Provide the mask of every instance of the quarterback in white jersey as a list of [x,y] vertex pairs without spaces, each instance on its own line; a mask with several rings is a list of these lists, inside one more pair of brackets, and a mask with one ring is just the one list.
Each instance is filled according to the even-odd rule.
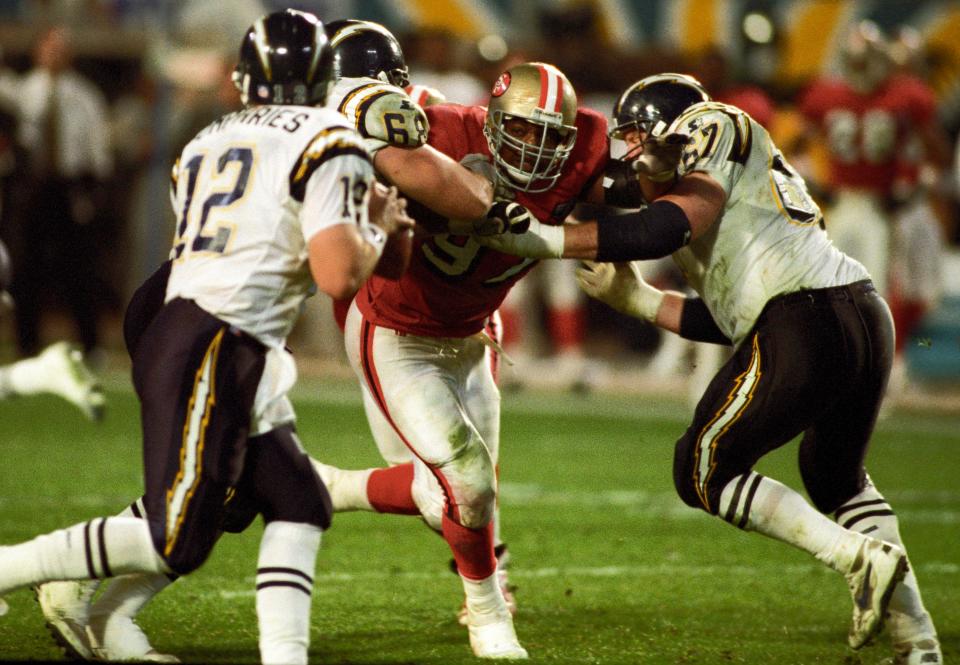
[[[907,560],[894,512],[869,479],[863,464],[890,372],[895,347],[891,314],[864,267],[835,248],[826,236],[820,212],[797,175],[760,125],[736,107],[713,103],[696,79],[674,73],[643,78],[623,92],[613,111],[617,123],[611,135],[627,142],[626,159],[637,174],[647,205],[638,211],[562,228],[532,225],[526,234],[479,239],[485,244],[531,258],[575,258],[588,261],[578,272],[583,289],[617,309],[694,340],[735,344],[735,352],[716,374],[697,405],[691,425],[677,443],[674,460],[674,482],[681,499],[732,524],[799,547],[845,576],[855,603],[847,642],[859,649],[883,627],[886,615],[898,663],[942,662],[936,633]],[[813,507],[797,492],[752,470],[759,458],[802,434],[799,469]],[[673,255],[698,297],[657,290],[644,282],[634,261]]]
[[[0,591],[55,580],[78,580],[128,574],[133,587],[109,588],[98,602],[110,597],[102,613],[89,612],[90,586],[80,589],[85,616],[72,616],[47,584],[37,594],[50,625],[75,654],[86,659],[172,661],[151,649],[131,616],[164,584],[164,576],[188,573],[200,566],[237,513],[265,516],[256,577],[260,654],[263,663],[306,663],[314,567],[321,534],[332,518],[329,496],[297,438],[286,392],[295,379],[294,365],[283,347],[303,300],[315,286],[335,298],[353,292],[374,271],[389,235],[412,225],[395,190],[375,193],[372,164],[360,137],[338,113],[322,108],[332,80],[332,54],[321,23],[314,15],[288,10],[263,16],[245,34],[235,75],[246,108],[213,122],[186,146],[173,171],[172,203],[178,218],[171,258],[137,305],[138,321],[124,327],[133,362],[133,379],[141,404],[146,494],[124,514],[83,524],[0,551],[7,574],[0,577]],[[374,206],[374,224],[367,216],[370,201]],[[134,609],[115,613],[120,602]]]
[[[165,299],[190,298],[205,310],[244,331],[270,347],[282,346],[298,315],[299,307],[314,284],[307,263],[309,239],[328,227],[349,223],[362,233],[372,229],[367,218],[367,198],[374,172],[362,140],[340,115],[326,108],[262,105],[230,113],[201,131],[185,148],[173,171],[172,203],[180,215],[172,256],[174,260]],[[206,199],[194,203],[198,193]]]

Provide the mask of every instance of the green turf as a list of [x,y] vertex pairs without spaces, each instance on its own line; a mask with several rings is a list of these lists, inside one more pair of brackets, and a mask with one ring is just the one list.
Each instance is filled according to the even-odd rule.
[[[685,409],[669,401],[642,397],[579,397],[522,393],[505,395],[501,470],[503,531],[513,556],[511,575],[520,607],[516,627],[533,660],[561,663],[839,663],[871,665],[891,655],[885,640],[854,654],[844,646],[851,601],[841,578],[801,552],[732,527],[684,506],[674,495],[671,478],[672,443],[685,427]],[[321,549],[314,596],[311,661],[318,663],[473,663],[464,629],[454,619],[461,599],[458,580],[446,570],[449,553],[443,541],[412,517],[339,514]],[[136,402],[128,391],[110,392],[110,413],[102,425],[87,424],[77,411],[50,397],[0,402],[0,435],[3,469],[0,478],[0,543],[18,542],[48,530],[121,509],[142,490]],[[938,625],[947,664],[960,657],[960,416],[894,414],[881,424],[868,461],[872,477],[896,509],[930,609]],[[202,570],[172,586],[144,611],[141,622],[159,649],[177,654],[186,662],[244,663],[257,661],[253,580],[260,525],[243,534],[226,536]],[[351,384],[316,384],[297,401],[302,440],[311,452],[337,465],[360,467],[378,462]],[[9,593],[10,614],[0,619],[0,660],[59,659],[60,655],[48,637],[30,591]],[[794,443],[763,462],[759,470],[798,488]]]

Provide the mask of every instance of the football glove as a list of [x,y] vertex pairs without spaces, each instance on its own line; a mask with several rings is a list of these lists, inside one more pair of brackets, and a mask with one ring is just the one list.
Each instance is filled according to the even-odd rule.
[[623,263],[599,263],[585,260],[576,271],[577,283],[584,292],[620,312],[633,317],[655,322],[658,311],[664,298],[665,293],[649,285],[641,276],[637,262]]
[[524,233],[529,229],[533,216],[524,206],[518,203],[503,201],[495,201],[483,218],[477,221],[474,231],[476,235],[499,235],[505,233]]
[[478,236],[477,240],[479,244],[507,254],[534,259],[545,259],[562,258],[564,250],[565,238],[565,231],[563,225],[554,226],[543,224],[527,211],[529,226],[524,232],[513,232],[487,236]]
[[684,149],[690,142],[689,137],[681,134],[670,134],[665,136],[648,138],[643,145],[643,151],[633,164],[635,170],[655,182],[663,182],[671,180],[675,176]]

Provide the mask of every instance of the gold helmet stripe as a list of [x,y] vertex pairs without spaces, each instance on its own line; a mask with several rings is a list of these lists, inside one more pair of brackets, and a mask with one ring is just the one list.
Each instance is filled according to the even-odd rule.
[[269,48],[264,19],[262,17],[254,23],[254,41],[257,53],[264,71],[265,76],[268,82],[272,80],[272,72],[269,57]]
[[358,35],[370,31],[377,32],[391,39],[395,39],[395,36],[387,29],[383,26],[374,22],[369,22],[365,21],[359,24],[354,24],[348,25],[338,30],[331,40],[331,46],[336,47],[339,43],[352,36]]
[[558,113],[562,113],[563,92],[563,78],[559,71],[553,66],[544,64],[538,64],[541,81],[541,91],[539,103],[539,107],[551,112]]

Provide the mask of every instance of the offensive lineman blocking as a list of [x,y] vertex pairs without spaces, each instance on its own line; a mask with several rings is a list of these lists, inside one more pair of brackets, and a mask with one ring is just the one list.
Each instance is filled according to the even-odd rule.
[[[848,643],[857,650],[881,630],[888,610],[897,664],[939,663],[942,659],[936,633],[907,562],[895,513],[870,480],[863,464],[890,372],[894,335],[890,312],[863,266],[834,247],[824,231],[822,216],[803,183],[760,125],[737,108],[713,102],[696,80],[683,75],[665,74],[645,78],[625,90],[613,110],[619,124],[612,134],[626,141],[648,206],[638,212],[565,228],[532,224],[528,233],[479,239],[486,245],[522,256],[622,262],[673,255],[699,297],[660,291],[644,283],[635,264],[591,264],[579,270],[583,289],[629,315],[644,318],[689,339],[735,344],[735,355],[718,371],[698,404],[691,425],[676,444],[674,482],[683,501],[745,530],[754,531],[802,549],[845,576],[855,605]],[[814,509],[799,493],[751,469],[761,457],[801,434],[800,471]]]

